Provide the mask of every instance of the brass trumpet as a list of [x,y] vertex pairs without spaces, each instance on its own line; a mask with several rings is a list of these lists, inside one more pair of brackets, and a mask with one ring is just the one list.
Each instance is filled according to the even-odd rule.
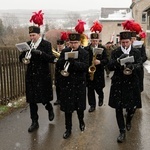
[[26,52],[25,56],[22,60],[23,63],[25,64],[29,64],[30,62],[31,56],[31,52],[34,47],[35,49],[35,46],[33,42],[34,41],[31,41],[30,48],[30,50]]
[[[61,75],[63,75],[65,77],[69,76],[68,67],[69,69],[70,62],[68,61],[66,61],[64,66],[64,70],[61,70]],[[72,48],[71,53],[73,50]]]
[[132,70],[126,67],[125,68],[123,71],[124,74],[127,75],[131,75],[132,74]]
[[66,61],[64,66],[64,70],[61,70],[61,75],[65,76],[65,77],[69,76],[68,67],[69,69],[70,62]]

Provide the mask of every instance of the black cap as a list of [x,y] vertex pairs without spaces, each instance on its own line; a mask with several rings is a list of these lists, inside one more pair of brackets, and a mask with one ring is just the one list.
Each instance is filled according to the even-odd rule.
[[131,32],[127,31],[123,31],[125,32],[120,32],[120,40],[125,39],[131,39]]
[[90,38],[93,39],[99,39],[99,34],[97,33],[91,33]]
[[40,28],[36,26],[30,26],[29,29],[29,35],[31,33],[35,33],[39,34],[40,32]]
[[69,40],[72,41],[80,41],[80,37],[81,38],[79,33],[70,33],[69,36]]
[[136,32],[132,31],[134,32],[131,32],[131,37],[136,37],[137,33],[136,35]]
[[58,39],[57,41],[57,45],[63,45],[64,44],[64,40]]

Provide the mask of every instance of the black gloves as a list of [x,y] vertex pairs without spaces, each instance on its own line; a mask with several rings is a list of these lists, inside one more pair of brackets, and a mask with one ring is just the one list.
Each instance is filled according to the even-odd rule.
[[69,63],[74,64],[74,58],[68,58],[68,62],[71,62]]
[[31,52],[35,54],[40,55],[42,54],[42,51],[34,49],[33,48]]
[[130,55],[126,54],[122,54],[118,59],[117,57],[117,60],[120,64],[120,59],[122,59]]
[[126,62],[128,63],[124,63],[126,64],[126,68],[128,68],[132,70],[134,69],[134,64],[130,63],[132,62]]

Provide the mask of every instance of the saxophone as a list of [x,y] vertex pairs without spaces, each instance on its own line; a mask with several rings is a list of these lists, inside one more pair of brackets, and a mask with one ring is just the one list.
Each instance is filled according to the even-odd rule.
[[94,78],[94,74],[96,70],[96,67],[94,63],[96,59],[96,55],[97,56],[93,51],[93,55],[92,64],[89,68],[88,71],[90,75],[90,80],[92,81]]

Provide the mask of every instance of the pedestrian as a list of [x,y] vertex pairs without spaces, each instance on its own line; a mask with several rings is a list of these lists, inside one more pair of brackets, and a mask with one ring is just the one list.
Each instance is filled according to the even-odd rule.
[[[51,122],[54,118],[54,114],[52,104],[49,102],[53,100],[53,96],[52,85],[51,76],[49,68],[49,63],[53,63],[55,57],[52,53],[52,48],[51,43],[43,39],[40,33],[40,27],[35,25],[31,26],[29,26],[29,36],[31,40],[26,43],[31,46],[32,44],[31,51],[31,57],[28,64],[26,64],[27,68],[25,76],[26,96],[26,100],[29,104],[30,110],[30,117],[32,121],[31,125],[28,129],[28,132],[32,132],[40,127],[38,121],[39,117],[38,112],[38,103],[42,103],[45,107],[45,108],[48,112],[48,117]],[[26,55],[30,52],[28,51],[26,52],[22,52],[19,57],[20,61],[20,62],[24,62]]]
[[[131,127],[131,121],[136,110],[136,108],[141,108],[141,97],[139,84],[139,80],[137,71],[141,69],[142,62],[140,54],[138,50],[132,47],[131,40],[131,32],[127,31],[124,31],[120,33],[120,42],[121,46],[114,50],[113,50],[111,54],[111,58],[109,62],[108,67],[110,71],[114,71],[113,75],[111,79],[111,83],[109,99],[109,106],[115,109],[116,113],[116,118],[120,133],[117,139],[117,142],[122,143],[125,139],[126,134],[126,130],[130,131]],[[123,109],[126,109],[127,113],[126,118],[124,121]],[[125,59],[129,61],[123,63],[123,58],[127,58]],[[133,59],[128,59],[131,58]]]
[[[113,45],[112,42],[108,41],[105,45],[107,56],[108,60],[110,60],[111,54],[111,53],[114,49],[112,45]],[[106,76],[109,77],[110,72],[106,64],[105,68]]]
[[[61,72],[60,81],[61,79],[60,86],[61,90],[60,95],[60,110],[64,112],[65,116],[65,122],[66,130],[64,134],[63,133],[63,138],[66,139],[71,136],[72,126],[72,113],[77,110],[77,114],[79,122],[79,127],[81,131],[84,131],[85,127],[84,116],[84,111],[86,108],[86,75],[88,68],[88,54],[80,45],[81,43],[80,38],[80,34],[79,34],[75,32],[69,34],[69,43],[70,47],[63,50],[61,53],[60,57],[57,62],[56,66],[59,70]],[[76,52],[77,56],[76,59],[72,58],[65,58],[67,52]]]
[[[56,94],[57,99],[54,103],[54,105],[59,105],[60,103],[60,91],[61,89],[59,85],[60,83],[60,73],[56,66],[56,64],[55,65],[55,80]],[[61,53],[64,48],[65,50],[65,41],[61,39],[58,39],[57,42],[57,47],[56,52],[58,53],[57,56],[59,54],[58,58],[56,58],[59,59],[60,54]],[[57,63],[57,61],[56,59],[56,63]]]
[[[100,45],[99,44],[99,35],[100,37],[99,33],[95,32],[90,34],[90,44],[86,47],[84,48],[88,51],[89,55],[89,69],[87,75],[87,86],[88,102],[89,106],[90,104],[89,112],[91,112],[95,111],[96,105],[96,100],[95,91],[98,95],[98,100],[99,98],[98,105],[101,106],[103,105],[104,94],[103,89],[105,86],[104,68],[105,66],[108,62],[108,60],[106,52],[106,48],[104,46]],[[95,55],[96,48],[100,48],[102,49],[102,53],[97,54]]]

